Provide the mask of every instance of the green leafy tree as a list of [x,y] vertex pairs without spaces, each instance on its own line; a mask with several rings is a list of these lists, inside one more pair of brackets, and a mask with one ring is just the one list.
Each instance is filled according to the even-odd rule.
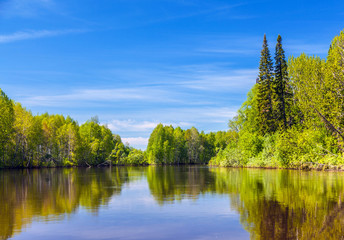
[[80,135],[82,139],[82,156],[83,162],[87,165],[97,165],[101,164],[106,161],[110,160],[110,155],[115,146],[113,135],[108,127],[99,125],[98,118],[92,118],[91,120],[80,126]]
[[174,134],[174,128],[171,126],[163,126],[162,124],[158,124],[156,128],[155,128],[150,136],[147,148],[147,154],[148,162],[151,164],[170,164],[174,163],[175,156],[174,139],[173,132]]
[[147,164],[147,162],[144,155],[144,152],[140,150],[136,149],[132,149],[129,154],[127,158],[126,164],[129,165],[143,165]]
[[179,127],[175,128],[173,133],[174,141],[174,164],[180,164],[185,163],[185,162],[187,158],[185,143],[184,131]]
[[79,127],[75,121],[68,117],[65,124],[59,128],[57,135],[57,139],[59,147],[59,161],[63,162],[63,165],[67,166],[71,166],[77,164],[78,162],[79,154],[79,150],[81,143],[79,131]]
[[162,164],[164,155],[163,146],[165,139],[164,141],[164,136],[163,131],[164,133],[164,127],[162,124],[158,124],[151,134],[148,142],[147,151],[146,149],[148,161],[151,164]]
[[201,139],[198,131],[195,127],[191,127],[193,128],[187,130],[185,134],[187,150],[188,159],[188,163],[191,164],[199,163],[199,158],[202,151],[203,150],[204,150],[203,146],[201,144]]
[[325,83],[324,106],[325,109],[322,115],[325,116],[326,120],[322,117],[324,121],[329,121],[326,124],[333,134],[337,136],[340,142],[342,149],[344,145],[344,31],[342,31],[339,36],[336,36],[332,41],[328,54],[325,71]]
[[13,102],[9,99],[7,95],[0,89],[0,143],[0,160],[3,166],[4,164],[5,166],[6,156],[8,156],[9,150],[12,146],[11,147],[10,139],[12,138],[14,131],[14,123],[15,119]]
[[32,136],[33,117],[31,113],[24,108],[17,102],[14,107],[15,117],[14,127],[15,131],[15,147],[14,154],[11,165],[14,166],[25,166],[23,165],[29,166],[31,160],[29,156],[32,150],[30,147],[30,143]]

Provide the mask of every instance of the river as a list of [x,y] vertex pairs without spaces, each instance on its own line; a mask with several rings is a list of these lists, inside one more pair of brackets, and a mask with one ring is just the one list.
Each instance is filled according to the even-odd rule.
[[150,166],[148,167],[128,167],[94,168],[0,170],[0,239],[203,239],[344,239],[344,172],[327,172],[284,170],[221,168],[202,166]]

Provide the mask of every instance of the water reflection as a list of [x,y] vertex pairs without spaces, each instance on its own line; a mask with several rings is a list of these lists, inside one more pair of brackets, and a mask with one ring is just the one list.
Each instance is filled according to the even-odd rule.
[[[344,205],[342,202],[344,191],[344,173],[307,172],[280,170],[234,169],[215,168],[210,170],[216,174],[216,186],[226,186],[231,199],[231,207],[237,211],[240,215],[241,222],[245,229],[249,231],[252,239],[342,239],[344,231]],[[216,190],[220,190],[223,187],[217,187]]]
[[[231,210],[239,214],[243,229],[249,232],[252,239],[343,239],[344,227],[344,204],[342,200],[344,196],[344,173],[307,172],[279,170],[211,168],[200,166],[167,166],[163,167],[155,166],[141,168],[130,167],[91,169],[52,169],[30,170],[0,170],[0,239],[10,238],[19,234],[36,220],[49,222],[62,220],[66,216],[77,215],[80,208],[85,209],[93,214],[97,214],[102,206],[112,205],[110,201],[115,195],[119,196],[125,187],[130,190],[137,180],[144,181],[156,204],[163,206],[167,204],[173,204],[177,207],[182,206],[182,199],[203,199],[209,203],[218,197],[228,196]],[[205,206],[199,205],[200,211]],[[154,213],[149,217],[154,218]]]
[[106,205],[112,196],[120,193],[122,185],[129,180],[128,171],[124,169],[51,169],[30,170],[26,169],[24,170],[0,170],[0,235],[1,239],[9,238],[18,232],[35,218],[45,221],[53,221],[63,218],[64,215],[74,213],[78,207],[82,207],[96,213],[101,205]]
[[207,167],[191,166],[150,166],[147,171],[147,180],[151,193],[155,199],[159,204],[163,204],[168,202],[172,202],[186,198],[197,199],[200,193],[208,192],[210,186],[212,186],[214,182],[214,175]]

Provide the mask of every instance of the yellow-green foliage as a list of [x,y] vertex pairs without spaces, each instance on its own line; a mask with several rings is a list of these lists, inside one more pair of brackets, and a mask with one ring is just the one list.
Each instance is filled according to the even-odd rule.
[[147,163],[146,158],[145,160],[144,152],[140,150],[134,149],[132,149],[127,157],[124,161],[123,163],[126,165],[146,165]]
[[63,166],[68,167],[73,166],[98,165],[110,160],[110,155],[115,146],[115,137],[107,126],[100,125],[96,117],[80,126],[72,118],[59,115],[50,115],[46,113],[41,115],[34,116],[19,103],[15,103],[11,100],[0,90],[0,167],[48,167]]
[[343,157],[338,147],[336,138],[329,134],[326,129],[307,129],[299,130],[295,128],[291,128],[282,132],[277,132],[271,135],[259,136],[245,134],[245,141],[240,139],[239,140],[237,145],[229,146],[225,149],[221,151],[211,160],[210,164],[222,166],[240,166],[265,167],[300,168],[306,163],[311,163],[311,167],[316,167],[320,164],[335,165],[343,164]]
[[[283,99],[283,96],[277,96],[282,91],[276,91],[272,97],[272,110],[275,114],[273,119],[262,119],[262,114],[257,106],[262,103],[262,95],[258,98],[259,89],[267,86],[260,86],[263,82],[258,82],[249,93],[247,100],[243,104],[235,118],[229,122],[229,127],[238,132],[239,137],[235,144],[228,145],[226,149],[220,152],[210,163],[222,166],[235,166],[312,168],[322,169],[331,168],[335,165],[343,165],[344,135],[344,87],[343,83],[344,75],[344,31],[341,34],[333,39],[328,55],[327,61],[315,56],[309,56],[302,54],[298,57],[290,57],[288,64],[288,76],[283,77],[283,83],[288,90],[285,94],[288,94],[287,104],[285,109],[286,123],[282,120],[283,106],[280,102],[275,104],[276,99]],[[263,122],[267,124],[275,125],[270,127],[265,126],[266,129],[275,129],[275,131],[268,131],[262,132],[257,124]],[[278,85],[278,78],[271,82]],[[275,110],[274,106],[279,108]]]
[[211,132],[206,134],[203,132],[199,133],[197,129],[193,127],[184,131],[180,127],[174,128],[171,126],[165,126],[161,124],[158,124],[151,134],[149,140],[146,152],[147,162],[150,164],[204,164],[208,163],[211,158],[216,155],[217,152],[220,151],[237,139],[237,133],[233,131],[220,131],[216,133]]

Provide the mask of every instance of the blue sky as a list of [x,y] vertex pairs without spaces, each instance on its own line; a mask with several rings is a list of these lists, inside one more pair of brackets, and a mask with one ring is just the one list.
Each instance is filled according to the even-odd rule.
[[240,106],[256,79],[263,36],[265,32],[273,55],[277,35],[281,33],[287,56],[303,53],[325,57],[332,38],[344,28],[344,1],[295,1],[227,1],[213,0],[209,1],[191,0],[0,0],[0,88],[16,101],[20,102],[35,114],[47,112],[69,115],[81,124],[95,115],[115,133],[120,134],[123,140],[135,147],[144,149],[150,133],[159,122],[187,128],[194,126],[205,132],[227,130],[227,123]]

